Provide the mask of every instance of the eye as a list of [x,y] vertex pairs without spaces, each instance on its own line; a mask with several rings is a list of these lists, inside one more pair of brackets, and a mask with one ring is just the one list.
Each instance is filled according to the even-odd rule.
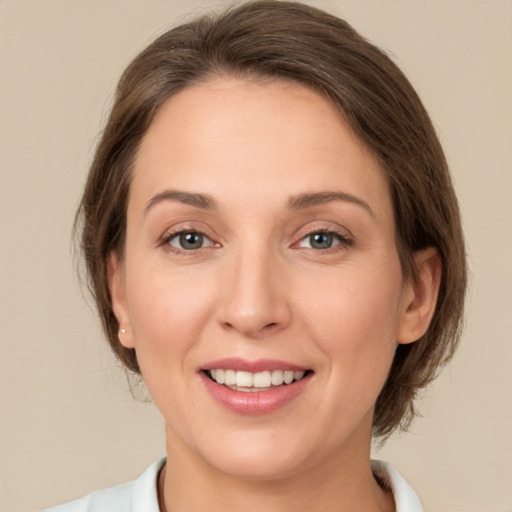
[[342,244],[346,245],[350,245],[350,241],[345,237],[335,232],[329,231],[317,231],[307,235],[307,236],[301,239],[297,246],[301,248],[306,248],[318,250],[327,250]]
[[181,250],[190,251],[201,249],[212,245],[212,241],[207,236],[200,232],[194,231],[182,231],[177,233],[172,234],[167,238],[166,243],[171,246]]

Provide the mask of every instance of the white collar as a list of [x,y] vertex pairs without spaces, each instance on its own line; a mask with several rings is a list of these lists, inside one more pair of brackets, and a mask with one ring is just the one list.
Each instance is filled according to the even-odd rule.
[[388,489],[392,492],[396,506],[396,512],[423,512],[423,508],[417,494],[402,476],[398,472],[395,468],[388,463],[376,460],[372,460],[371,465],[373,473],[386,489]]
[[[396,506],[396,512],[423,512],[423,508],[419,499],[416,493],[408,483],[392,465],[386,462],[372,459],[371,463],[372,471],[380,482],[388,489],[392,492]],[[158,504],[156,488],[156,483],[158,476],[160,470],[166,462],[166,458],[163,458],[156,462],[140,477],[135,482],[133,498],[133,512],[144,512],[153,511],[153,507],[158,512]]]

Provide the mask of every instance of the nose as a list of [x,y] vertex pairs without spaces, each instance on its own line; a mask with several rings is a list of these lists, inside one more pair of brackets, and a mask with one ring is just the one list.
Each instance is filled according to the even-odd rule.
[[275,255],[248,250],[242,253],[234,255],[230,262],[226,262],[227,266],[222,282],[221,300],[218,309],[218,321],[224,329],[237,332],[246,338],[259,339],[286,328],[290,324],[291,316],[287,293],[286,280]]

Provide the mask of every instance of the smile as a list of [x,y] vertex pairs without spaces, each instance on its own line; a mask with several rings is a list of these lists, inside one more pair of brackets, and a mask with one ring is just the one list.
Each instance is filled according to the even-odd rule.
[[251,361],[239,358],[226,358],[208,362],[200,368],[198,374],[209,396],[223,408],[239,415],[259,415],[271,413],[285,407],[303,394],[310,385],[315,373],[313,369],[298,365],[294,363],[272,359],[261,359]]
[[270,370],[254,373],[247,371],[237,371],[233,369],[209,369],[206,373],[215,382],[235,391],[248,392],[256,392],[267,391],[283,385],[287,385],[302,380],[307,372],[305,371],[280,370],[280,369],[270,371]]

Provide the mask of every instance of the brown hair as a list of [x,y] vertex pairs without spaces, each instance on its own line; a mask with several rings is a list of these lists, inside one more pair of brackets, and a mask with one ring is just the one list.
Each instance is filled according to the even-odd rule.
[[442,262],[442,278],[436,310],[427,333],[413,344],[399,345],[386,383],[377,401],[374,419],[374,436],[386,437],[398,427],[406,429],[415,414],[414,399],[418,391],[434,379],[442,365],[452,357],[460,336],[466,283],[465,249],[458,207],[443,151],[431,122],[418,96],[404,75],[385,53],[364,39],[344,21],[315,8],[294,2],[255,1],[242,4],[217,16],[204,16],[166,32],[140,53],[127,68],[119,81],[112,110],[98,146],[78,212],[76,226],[81,232],[81,247],[86,264],[88,283],[97,305],[107,337],[115,353],[128,369],[140,373],[135,351],[122,346],[118,339],[118,324],[112,308],[107,279],[107,259],[112,252],[122,256],[126,226],[126,214],[132,164],[139,145],[156,112],[166,99],[186,87],[219,75],[296,81],[313,89],[331,100],[360,139],[377,157],[391,185],[397,231],[397,245],[404,276],[415,277],[413,252],[431,246],[438,249]]

